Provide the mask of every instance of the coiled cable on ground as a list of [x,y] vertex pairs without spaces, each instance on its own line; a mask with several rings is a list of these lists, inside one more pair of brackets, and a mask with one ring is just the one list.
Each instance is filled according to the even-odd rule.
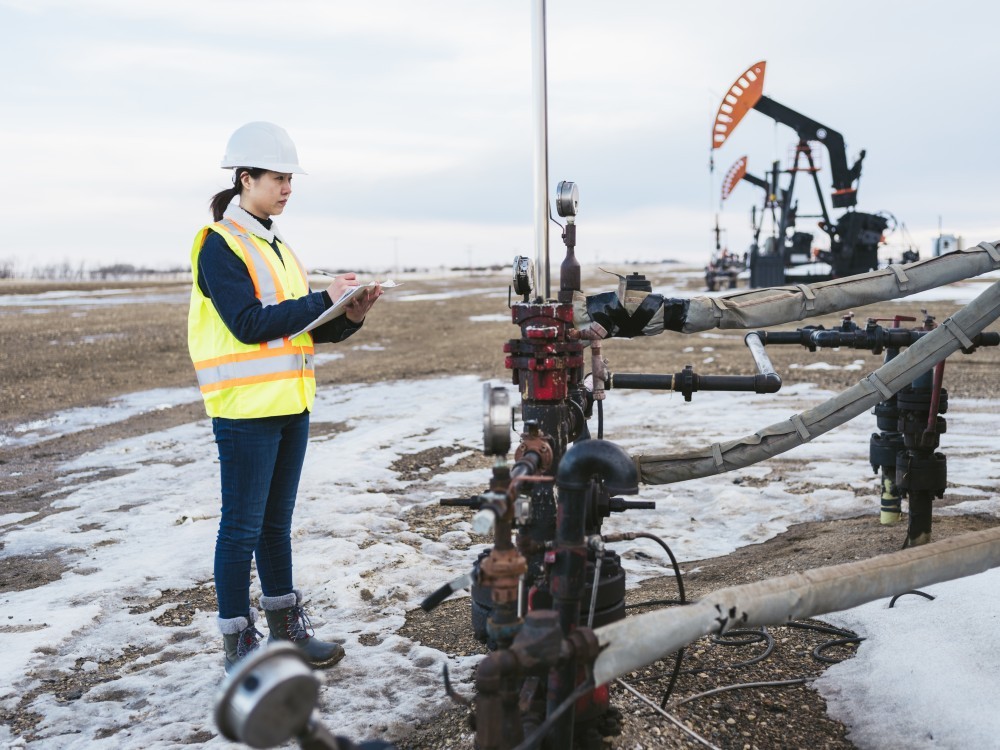
[[[754,665],[769,657],[775,649],[775,638],[765,626],[758,629],[733,629],[722,635],[711,635],[712,642],[723,646],[738,647],[760,642],[766,643],[764,650],[752,658],[721,667],[681,669],[685,648],[677,651],[667,686],[660,700],[660,710],[665,709],[681,674],[690,674],[712,670],[734,669]],[[670,559],[679,594],[678,600],[661,599],[627,605],[626,608],[666,605],[683,605],[688,604],[678,561],[669,546],[660,537],[648,532],[625,532],[605,536],[603,540],[607,543],[645,538],[653,540],[662,547]],[[822,624],[791,621],[785,624],[789,627],[825,633],[836,637],[820,644],[813,649],[812,655],[816,660],[828,664],[838,663],[843,660],[825,655],[828,649],[859,643],[864,639],[852,631]],[[708,695],[748,687],[780,687],[807,682],[806,677],[796,679],[770,682],[750,683],[722,687],[684,699],[674,705],[680,705]],[[645,677],[631,678],[635,683],[662,678],[662,673]],[[919,591],[906,592],[916,594],[930,599],[934,598]],[[900,594],[892,599],[890,606],[899,598]],[[622,685],[628,687],[624,681],[618,680]]]
[[892,597],[889,603],[888,607],[892,609],[897,600],[903,596],[910,595],[918,595],[928,600],[933,601],[936,597],[925,592],[917,590],[913,590],[909,591],[903,592]]
[[826,656],[822,653],[831,648],[852,644],[859,644],[865,639],[852,631],[827,625],[821,625],[817,623],[810,623],[791,621],[786,624],[788,627],[811,630],[837,636],[837,638],[824,642],[813,649],[812,656],[823,663],[835,664],[844,660]]

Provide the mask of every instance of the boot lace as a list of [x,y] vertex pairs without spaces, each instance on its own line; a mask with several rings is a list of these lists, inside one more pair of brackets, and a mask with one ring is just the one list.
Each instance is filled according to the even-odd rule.
[[239,633],[237,644],[237,658],[241,659],[258,648],[258,643],[263,636],[263,634],[257,630],[254,625],[250,625]]
[[303,607],[300,606],[290,607],[286,614],[286,624],[288,637],[292,641],[298,641],[308,639],[314,635],[314,630],[312,627],[311,622]]

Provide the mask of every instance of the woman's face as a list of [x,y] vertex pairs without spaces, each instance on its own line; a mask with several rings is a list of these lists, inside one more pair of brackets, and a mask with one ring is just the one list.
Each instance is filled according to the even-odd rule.
[[255,179],[245,172],[240,175],[243,189],[240,195],[240,206],[250,213],[263,218],[268,218],[282,213],[292,190],[291,185],[292,175],[270,171],[266,171],[259,178]]

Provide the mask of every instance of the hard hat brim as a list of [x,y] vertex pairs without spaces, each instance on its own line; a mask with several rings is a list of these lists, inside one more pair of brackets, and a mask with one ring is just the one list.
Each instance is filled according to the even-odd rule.
[[232,163],[228,160],[224,160],[220,166],[224,169],[234,169],[238,167],[245,167],[260,168],[279,173],[288,174],[299,174],[306,175],[309,174],[297,164],[266,162],[260,162],[255,160],[251,160],[244,162]]

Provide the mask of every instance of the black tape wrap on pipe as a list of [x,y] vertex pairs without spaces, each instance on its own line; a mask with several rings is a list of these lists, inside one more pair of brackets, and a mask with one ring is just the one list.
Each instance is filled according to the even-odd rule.
[[662,332],[659,330],[647,333],[644,329],[662,307],[663,314],[663,330],[681,331],[686,321],[689,303],[687,299],[666,298],[658,294],[647,294],[636,310],[630,314],[615,291],[586,296],[587,311],[592,320],[598,323],[608,331],[608,336],[628,338]]

